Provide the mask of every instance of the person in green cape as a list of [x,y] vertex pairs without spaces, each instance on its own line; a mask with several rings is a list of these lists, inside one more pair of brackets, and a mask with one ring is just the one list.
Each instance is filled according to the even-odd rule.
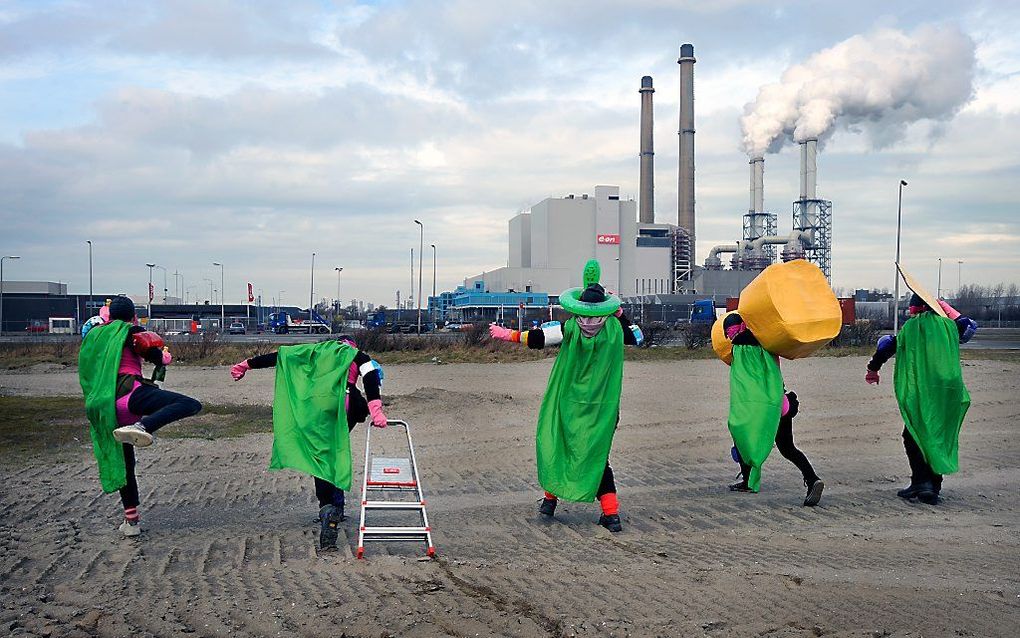
[[[119,529],[127,537],[140,536],[139,493],[135,472],[135,448],[153,445],[155,432],[167,424],[197,414],[202,408],[201,403],[191,397],[161,389],[155,382],[165,377],[165,367],[171,363],[172,357],[160,336],[138,325],[133,301],[120,295],[110,300],[97,317],[87,321],[79,356],[79,376],[102,487],[105,492],[119,491],[124,509],[124,520]],[[143,360],[155,367],[150,379],[142,375]]]
[[520,343],[534,349],[560,345],[539,414],[536,436],[538,479],[545,492],[539,511],[546,517],[553,517],[558,498],[585,503],[599,499],[602,512],[598,524],[613,532],[622,531],[614,474],[609,462],[609,455],[618,421],[623,372],[624,345],[639,345],[642,339],[640,329],[624,316],[619,298],[606,292],[600,284],[600,266],[596,260],[589,260],[584,269],[584,288],[571,288],[559,295],[560,305],[574,315],[564,323],[551,322],[524,332],[513,331],[494,324],[489,327],[491,338]]
[[794,443],[792,423],[799,410],[799,401],[796,393],[786,391],[779,366],[778,358],[765,350],[737,312],[725,317],[723,324],[726,337],[733,343],[733,358],[730,368],[730,404],[728,427],[734,442],[731,455],[741,468],[740,480],[729,487],[732,492],[759,492],[761,468],[771,451],[774,443],[782,455],[800,470],[807,490],[803,506],[816,506],[820,501],[824,486],[807,457]]
[[[230,372],[235,381],[242,379],[248,370],[275,367],[276,373],[273,409],[274,437],[271,470],[290,468],[313,475],[319,508],[320,548],[326,550],[336,549],[339,524],[344,520],[345,491],[351,488],[352,468],[349,432],[370,416],[374,427],[384,428],[387,424],[380,394],[383,375],[381,366],[366,353],[358,349],[352,337],[344,335],[330,341],[281,347],[278,351],[249,358],[233,366]],[[356,384],[360,376],[365,390],[363,396]]]
[[[895,354],[894,389],[905,426],[902,435],[911,473],[911,483],[897,493],[901,498],[935,504],[939,501],[944,475],[958,471],[959,432],[970,404],[970,395],[964,383],[959,358],[959,344],[968,342],[977,329],[977,324],[941,300],[928,301],[915,292],[909,303],[909,311],[912,317],[905,322],[897,335],[883,335],[867,367],[866,382],[877,385],[880,381],[879,372],[883,364]],[[937,313],[932,307],[936,303],[946,316]]]

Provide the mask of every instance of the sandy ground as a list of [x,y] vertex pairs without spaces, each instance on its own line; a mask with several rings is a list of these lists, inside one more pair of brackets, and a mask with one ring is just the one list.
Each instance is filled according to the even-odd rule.
[[[964,370],[974,401],[961,438],[961,472],[946,480],[943,503],[934,507],[900,501],[894,493],[908,478],[890,372],[879,389],[863,383],[864,359],[819,358],[783,365],[788,385],[802,395],[802,415],[795,420],[796,438],[828,485],[820,508],[802,508],[803,487],[795,468],[773,452],[758,495],[730,494],[725,487],[735,474],[725,427],[728,377],[718,361],[627,364],[622,417],[613,452],[625,529],[615,536],[596,526],[596,505],[561,503],[555,522],[538,520],[532,428],[551,361],[506,365],[389,366],[385,388],[390,416],[413,423],[439,557],[420,562],[421,546],[372,545],[364,561],[352,558],[358,516],[347,519],[341,552],[317,556],[311,479],[292,472],[266,472],[271,440],[267,434],[220,441],[165,439],[139,455],[145,534],[137,541],[118,537],[119,500],[100,492],[93,458],[85,448],[78,462],[54,466],[4,462],[0,475],[0,634],[58,636],[493,636],[1015,636],[1020,623],[1019,364],[987,361],[966,362]],[[226,368],[171,370],[168,387],[210,402],[270,402],[273,373],[258,370],[238,385],[228,379]],[[0,392],[11,394],[77,394],[74,371],[0,374]],[[353,433],[356,460],[363,451],[365,429]]]

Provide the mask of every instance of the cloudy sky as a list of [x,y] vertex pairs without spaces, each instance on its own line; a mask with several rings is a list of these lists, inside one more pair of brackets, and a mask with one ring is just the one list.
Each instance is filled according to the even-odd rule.
[[[149,261],[183,273],[192,297],[220,275],[213,261],[226,263],[227,301],[241,300],[245,281],[292,304],[308,299],[311,252],[317,252],[316,297],[335,296],[335,266],[344,266],[343,297],[392,304],[396,289],[407,295],[409,250],[419,242],[414,217],[425,223],[426,273],[431,271],[429,244],[438,244],[438,287],[448,289],[470,274],[506,264],[506,219],[544,197],[589,191],[594,184],[619,184],[624,195],[637,193],[639,80],[647,73],[656,81],[656,221],[676,221],[678,44],[691,41],[696,47],[697,208],[699,262],[713,245],[738,239],[747,202],[747,166],[739,120],[762,86],[780,82],[784,72],[851,38],[893,32],[925,35],[926,47],[959,46],[972,52],[971,91],[942,117],[878,122],[865,113],[831,129],[819,158],[819,195],[834,201],[834,286],[891,287],[897,182],[905,178],[903,262],[934,287],[937,258],[944,258],[947,287],[955,288],[960,259],[964,283],[1020,282],[1020,6],[1010,2],[763,2],[723,1],[401,2],[168,0],[164,2],[31,2],[0,3],[0,252],[23,257],[5,264],[5,278],[68,281],[73,291],[88,290],[87,238],[96,244],[96,290],[144,294]],[[798,186],[796,150],[788,145],[766,158],[766,207],[779,212],[780,230],[787,229]],[[893,51],[870,61],[880,69],[908,65]]]

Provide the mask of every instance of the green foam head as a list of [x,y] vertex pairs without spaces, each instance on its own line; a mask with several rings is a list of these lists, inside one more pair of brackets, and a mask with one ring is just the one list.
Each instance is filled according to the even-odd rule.
[[599,283],[601,274],[601,269],[598,261],[594,259],[590,259],[585,265],[583,272],[583,283],[585,288],[592,284]]

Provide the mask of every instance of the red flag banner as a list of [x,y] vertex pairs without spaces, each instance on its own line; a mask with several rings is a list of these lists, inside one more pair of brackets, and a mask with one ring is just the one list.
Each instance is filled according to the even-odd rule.
[[248,297],[248,302],[250,303],[254,302],[255,299],[253,293],[253,284],[250,282],[247,283]]
[[148,283],[148,298],[150,305],[153,300],[154,294],[154,288],[152,283]]

